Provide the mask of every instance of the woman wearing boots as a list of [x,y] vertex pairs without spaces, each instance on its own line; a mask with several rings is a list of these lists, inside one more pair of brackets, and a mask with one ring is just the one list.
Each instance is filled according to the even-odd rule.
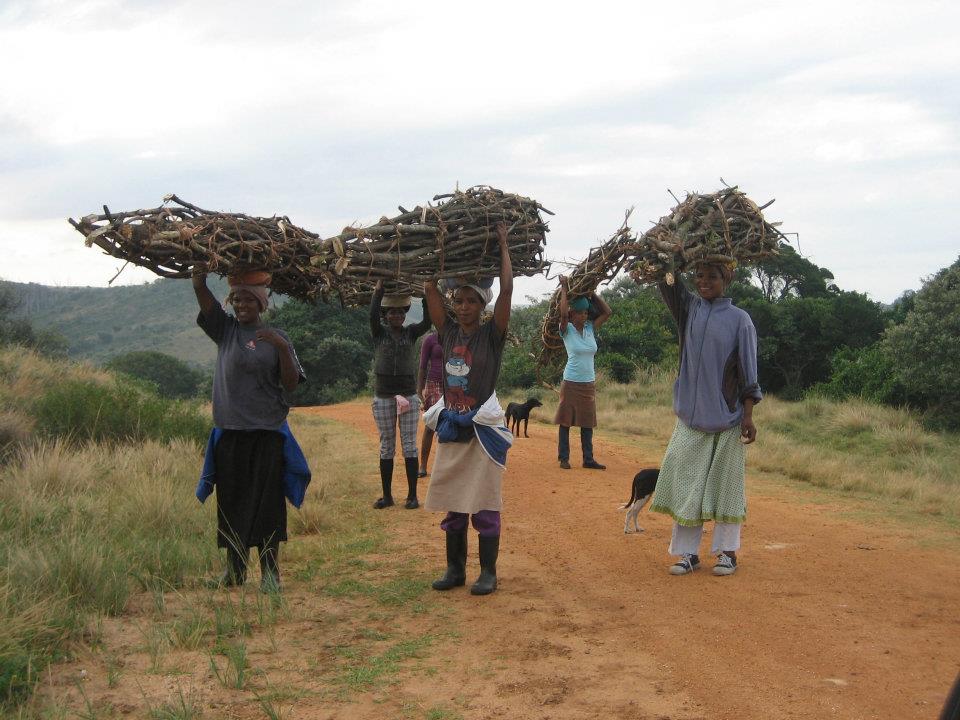
[[496,401],[495,392],[511,310],[513,280],[506,224],[500,223],[497,228],[501,264],[500,290],[491,319],[481,324],[481,313],[492,298],[492,291],[481,284],[464,284],[454,290],[453,305],[456,320],[449,318],[436,282],[425,283],[425,295],[431,319],[439,331],[444,366],[442,403],[438,402],[424,420],[436,427],[438,445],[425,505],[426,509],[447,512],[440,526],[445,531],[447,566],[445,574],[431,585],[437,590],[446,590],[466,584],[467,526],[470,520],[479,535],[480,577],[471,588],[471,594],[484,595],[496,590],[496,571],[501,525],[501,482],[507,447],[512,438],[503,424],[503,414]]
[[197,323],[218,346],[212,397],[214,428],[208,448],[207,464],[197,495],[202,499],[215,488],[218,520],[218,546],[226,549],[229,567],[217,583],[226,586],[240,585],[245,581],[249,547],[258,547],[262,572],[260,588],[266,592],[279,590],[278,543],[287,540],[285,493],[290,496],[291,472],[299,473],[299,496],[291,499],[298,504],[310,473],[286,423],[289,407],[287,397],[304,377],[294,350],[285,332],[262,325],[260,316],[267,306],[268,273],[257,272],[229,279],[231,289],[226,302],[233,306],[234,316],[227,314],[207,287],[204,272],[194,272],[192,283],[200,310]]
[[763,398],[757,380],[757,335],[749,314],[735,306],[723,295],[733,276],[733,264],[703,263],[696,266],[693,280],[698,294],[692,294],[678,277],[673,285],[660,282],[660,291],[679,327],[681,364],[674,388],[674,410],[679,418],[663,459],[651,510],[671,515],[674,521],[669,553],[678,559],[668,570],[674,575],[686,575],[699,567],[699,547],[705,521],[713,520],[712,551],[717,557],[712,574],[726,577],[736,572],[741,526],[746,517],[744,445],[754,442],[757,432],[752,418],[753,406]]
[[408,489],[405,507],[410,510],[419,507],[417,496],[418,457],[416,444],[419,415],[419,400],[416,393],[417,363],[415,349],[417,339],[430,328],[430,320],[424,307],[424,319],[419,323],[404,328],[404,321],[411,302],[410,296],[393,295],[384,297],[383,282],[379,281],[373,294],[370,309],[370,322],[374,345],[375,394],[372,405],[373,415],[380,435],[380,468],[382,495],[372,506],[378,510],[394,505],[392,494],[392,480],[396,442],[396,431],[399,426]]
[[[560,335],[563,340],[567,355],[560,392],[560,400],[554,421],[559,427],[558,459],[562,469],[570,469],[569,457],[570,451],[569,433],[572,426],[580,426],[583,468],[604,470],[605,466],[595,460],[592,447],[593,430],[596,425],[595,375],[594,358],[598,348],[595,334],[612,314],[610,307],[598,294],[592,293],[590,299],[581,296],[568,303],[569,279],[560,275]],[[589,320],[589,311],[591,299],[599,313],[593,321]]]

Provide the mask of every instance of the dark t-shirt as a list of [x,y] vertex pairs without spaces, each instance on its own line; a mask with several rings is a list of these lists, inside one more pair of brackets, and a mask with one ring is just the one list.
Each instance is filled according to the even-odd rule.
[[441,339],[443,350],[443,382],[445,407],[462,413],[476,408],[483,404],[495,390],[499,374],[506,334],[501,335],[492,319],[481,325],[473,335],[465,336],[456,321],[448,318],[444,326]]
[[[280,362],[277,348],[267,342],[257,340],[255,336],[259,327],[244,327],[217,304],[209,316],[199,312],[197,323],[218,346],[212,398],[214,424],[219,428],[237,430],[278,430],[288,416],[289,402],[280,380]],[[288,342],[301,380],[305,379],[298,360],[288,337],[282,330],[273,329]]]

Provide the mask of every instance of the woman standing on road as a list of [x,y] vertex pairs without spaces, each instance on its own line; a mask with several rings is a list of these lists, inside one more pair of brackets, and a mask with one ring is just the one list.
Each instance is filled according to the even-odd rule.
[[503,423],[503,414],[495,393],[511,310],[513,279],[506,224],[500,223],[497,228],[500,256],[500,290],[491,319],[481,324],[481,313],[492,298],[492,291],[477,284],[465,284],[454,290],[453,303],[456,320],[448,318],[442,297],[435,282],[425,283],[425,294],[431,319],[436,328],[444,352],[443,401],[434,406],[425,418],[425,423],[437,429],[438,447],[425,504],[426,509],[447,512],[440,526],[445,531],[447,566],[445,574],[431,585],[437,590],[446,590],[465,584],[468,520],[479,533],[480,578],[471,587],[471,594],[486,595],[496,590],[496,567],[501,529],[501,484],[507,449],[513,438]]
[[[424,411],[436,404],[443,395],[443,348],[439,341],[438,334],[434,332],[426,336],[422,344],[417,393]],[[427,467],[435,431],[425,426],[421,442],[419,477],[428,476]]]
[[651,510],[670,515],[675,520],[669,552],[680,559],[669,568],[672,575],[688,574],[699,566],[698,550],[705,520],[715,521],[711,551],[718,557],[712,573],[723,576],[736,572],[741,526],[746,517],[744,445],[754,442],[757,432],[752,418],[753,406],[763,398],[757,380],[757,336],[750,316],[723,295],[733,276],[733,264],[700,263],[693,274],[697,295],[692,294],[678,277],[673,286],[661,281],[659,290],[679,326],[681,365],[674,387],[674,409],[678,419],[663,460]]
[[420,323],[404,328],[404,322],[411,303],[410,295],[392,295],[384,297],[384,288],[381,280],[373,293],[370,309],[370,324],[374,345],[374,362],[375,384],[372,408],[380,439],[380,469],[382,496],[374,502],[373,508],[380,509],[394,505],[392,494],[392,482],[397,428],[399,428],[408,489],[405,505],[407,509],[419,508],[417,493],[418,464],[416,438],[419,415],[419,399],[416,392],[416,371],[415,348],[417,339],[431,327],[424,305],[424,317]]
[[[554,420],[559,427],[558,459],[562,469],[569,469],[570,444],[569,439],[570,428],[574,426],[580,427],[583,468],[604,470],[605,466],[595,461],[592,444],[593,430],[596,426],[596,406],[594,358],[598,349],[595,334],[612,314],[610,307],[598,294],[592,292],[590,297],[579,297],[568,303],[569,281],[566,276],[560,276],[560,335],[563,340],[567,356],[560,393],[560,400]],[[600,313],[592,322],[588,318],[591,300]]]
[[310,473],[286,422],[289,409],[288,395],[305,379],[291,343],[285,332],[262,325],[260,315],[267,307],[268,274],[260,272],[229,278],[230,292],[226,302],[233,306],[234,317],[227,314],[207,287],[205,272],[194,272],[192,283],[200,310],[197,323],[218,346],[212,398],[214,425],[198,496],[202,500],[216,489],[218,523],[217,546],[227,549],[228,567],[217,583],[223,586],[241,585],[245,582],[249,547],[258,547],[261,567],[261,589],[266,592],[280,590],[278,555],[280,542],[287,540],[285,493],[299,506]]

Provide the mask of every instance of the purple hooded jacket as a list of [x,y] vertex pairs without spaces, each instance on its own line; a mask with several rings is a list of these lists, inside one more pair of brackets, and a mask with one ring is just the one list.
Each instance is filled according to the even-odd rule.
[[689,427],[709,433],[724,431],[741,423],[744,398],[753,398],[756,403],[763,399],[757,379],[757,335],[750,316],[743,310],[734,306],[728,297],[708,301],[689,291],[678,278],[674,285],[659,284],[660,291],[678,326],[680,338],[680,368],[674,387],[674,410],[680,420]]

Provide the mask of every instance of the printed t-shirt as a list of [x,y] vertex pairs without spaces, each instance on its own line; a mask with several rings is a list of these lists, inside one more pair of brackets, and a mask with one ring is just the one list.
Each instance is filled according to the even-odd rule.
[[[222,429],[243,430],[278,430],[288,416],[289,403],[280,381],[280,362],[277,348],[267,342],[256,340],[256,332],[263,327],[243,326],[218,305],[209,314],[199,313],[197,323],[218,346],[212,397],[214,425]],[[289,338],[283,331],[273,328],[286,341],[292,353],[301,381],[305,378]]]
[[567,355],[567,360],[564,370],[563,379],[570,382],[595,382],[594,357],[598,349],[592,322],[588,320],[584,325],[584,329],[582,334],[574,327],[573,323],[567,322],[566,331],[562,336]]
[[492,319],[482,325],[470,336],[463,335],[459,323],[448,318],[443,328],[442,339],[444,367],[443,381],[445,408],[461,413],[477,408],[494,392],[499,374],[506,334],[501,335]]

